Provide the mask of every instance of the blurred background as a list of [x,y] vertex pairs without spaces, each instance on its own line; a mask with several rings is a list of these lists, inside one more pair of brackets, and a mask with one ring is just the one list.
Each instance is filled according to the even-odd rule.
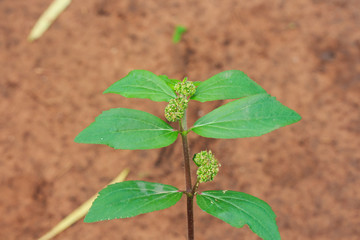
[[[180,140],[165,149],[139,151],[115,150],[104,145],[89,145],[73,143],[73,139],[103,111],[115,107],[133,108],[149,112],[164,119],[163,113],[166,103],[156,103],[143,99],[127,99],[119,95],[101,93],[109,86],[134,69],[144,69],[173,78],[181,79],[186,76],[192,81],[202,81],[221,71],[232,69],[242,70],[282,103],[298,112],[304,118],[299,122],[261,137],[231,140],[206,139],[191,133],[189,139],[192,153],[210,148],[223,165],[214,183],[201,185],[201,189],[229,189],[249,193],[267,201],[277,215],[277,222],[283,239],[354,240],[360,237],[360,107],[360,0],[305,0],[297,1],[275,0],[172,1],[128,0],[74,0],[40,39],[31,43],[27,41],[27,36],[39,17],[50,4],[51,0],[38,0],[24,1],[0,0],[0,239],[36,239],[46,232],[74,209],[98,191],[125,168],[131,169],[127,180],[141,180],[159,182],[184,188],[183,164]],[[78,222],[54,239],[186,239],[185,202],[183,198],[177,205],[168,209],[132,218],[89,224]],[[247,227],[237,229],[203,212],[196,205],[194,213],[197,240],[226,239],[260,239]],[[226,101],[190,103],[189,124]],[[188,30],[177,45],[171,41],[175,25],[185,25]]]

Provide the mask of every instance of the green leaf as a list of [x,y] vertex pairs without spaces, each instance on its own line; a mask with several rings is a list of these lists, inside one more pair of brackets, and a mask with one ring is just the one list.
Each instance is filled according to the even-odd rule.
[[97,117],[93,123],[85,129],[75,138],[75,142],[79,143],[100,144],[104,144],[117,149],[153,149],[167,146],[173,143],[177,139],[178,132],[164,121],[149,113],[133,109],[119,108],[118,108],[105,111]]
[[215,75],[207,80],[203,82],[197,87],[197,92],[190,98],[202,102],[217,100],[232,99],[240,98],[253,95],[267,92],[260,86],[241,71],[237,70],[228,70]]
[[281,127],[294,123],[300,120],[302,118],[296,112],[283,105],[274,98],[267,94],[259,94],[256,95],[236,100],[226,104],[218,108],[197,120],[191,130],[204,137],[215,138],[241,138],[259,136],[270,132]]
[[88,213],[85,218],[84,222],[92,222],[115,219],[122,218],[127,218],[142,214],[164,209],[171,207],[181,199],[183,193],[181,192],[175,187],[163,184],[140,181],[126,181],[106,186],[107,187],[100,191],[98,196],[93,203]]
[[193,84],[197,87],[203,82],[201,81],[197,81],[193,82]]
[[182,81],[175,79],[170,79],[165,75],[159,75],[160,78],[173,90],[174,90],[174,86],[178,83]]
[[172,98],[176,98],[176,94],[174,92],[166,83],[162,78],[158,76],[151,72],[144,70],[132,70],[127,76],[116,82],[103,92],[106,93],[115,93],[130,98],[147,98],[151,100],[160,102],[163,101],[169,102]]
[[281,239],[275,220],[276,216],[269,205],[265,202],[253,196],[241,192],[231,191],[206,191],[196,195],[196,201],[200,208],[211,215],[216,217],[224,221],[234,227],[240,228],[247,224],[253,232],[263,239],[266,240],[277,240]]

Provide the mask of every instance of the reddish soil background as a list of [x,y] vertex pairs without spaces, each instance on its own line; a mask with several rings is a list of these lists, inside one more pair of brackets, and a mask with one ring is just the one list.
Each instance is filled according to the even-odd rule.
[[[104,110],[116,107],[133,108],[146,111],[163,118],[164,103],[154,103],[149,100],[129,99],[113,94],[102,95],[102,91],[133,69],[144,69],[180,79],[187,75],[193,81],[204,80],[221,71],[232,69],[242,70],[283,103],[302,115],[302,121],[261,137],[232,140],[212,140],[189,134],[192,152],[211,148],[223,166],[215,182],[203,185],[201,189],[231,189],[252,194],[268,202],[276,213],[279,229],[283,239],[354,240],[360,237],[360,107],[360,0],[306,0],[296,1],[274,0],[173,1],[125,0],[75,0],[40,40],[33,43],[27,42],[26,38],[35,22],[48,5],[50,0],[12,1],[0,0],[0,227],[0,239],[37,239],[65,216],[99,190],[126,167],[131,169],[128,179],[160,182],[184,188],[183,164],[179,140],[167,148],[143,151],[114,150],[106,146],[77,144],[73,142],[74,137],[89,124]],[[90,224],[78,222],[55,239],[186,239],[185,202],[183,198],[177,205],[168,209],[127,219]],[[196,239],[260,239],[247,228],[237,229],[195,208]],[[225,102],[209,102],[203,104],[191,103],[189,116],[191,122]],[[186,25],[189,30],[177,46],[170,41],[176,24]]]

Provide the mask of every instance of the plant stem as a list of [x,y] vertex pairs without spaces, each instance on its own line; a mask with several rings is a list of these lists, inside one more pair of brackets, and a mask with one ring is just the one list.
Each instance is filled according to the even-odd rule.
[[192,186],[190,168],[190,161],[189,148],[187,136],[187,125],[186,112],[185,110],[184,116],[181,121],[180,124],[180,130],[182,139],[183,151],[184,158],[185,174],[186,191],[187,201],[187,210],[188,232],[188,240],[194,240],[194,231],[193,210],[193,195],[194,197]]

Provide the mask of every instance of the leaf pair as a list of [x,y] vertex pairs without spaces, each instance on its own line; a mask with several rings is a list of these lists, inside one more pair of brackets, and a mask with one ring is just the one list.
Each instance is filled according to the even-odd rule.
[[[126,76],[109,87],[104,93],[112,93],[119,94],[125,97],[132,98],[144,98],[159,102],[163,101],[167,102],[176,97],[176,95],[173,89],[175,84],[179,82],[179,80],[171,79],[164,75],[157,75],[151,72],[144,70],[133,70]],[[195,82],[195,85],[198,86],[195,94],[190,99],[195,100],[202,102],[229,99],[234,99],[265,93],[267,92],[240,70],[228,70],[215,75],[204,82]]]
[[[140,181],[128,181],[110,185],[103,189],[93,204],[85,219],[85,222],[94,222],[98,221],[132,217],[138,215],[168,208],[176,204],[181,198],[183,194],[175,187],[163,184]],[[235,227],[240,228],[247,224],[251,230],[265,240],[274,240],[281,239],[275,221],[276,217],[269,205],[265,202],[253,196],[244,193],[232,191],[205,191],[196,195],[196,201],[200,208],[206,212],[226,222]]]
[[[240,98],[218,108],[197,120],[191,130],[202,136],[210,138],[239,138],[259,136],[298,121],[302,118],[294,111],[288,108],[269,95],[262,88],[240,71],[230,70],[218,74],[203,82],[198,83],[197,89],[191,99],[203,102],[207,101]],[[167,123],[157,117],[145,112],[129,109],[119,108],[106,111],[97,117],[94,123],[84,130],[74,140],[79,143],[105,144],[116,149],[151,149],[164,147],[170,145],[176,140],[178,132]],[[163,75],[158,76],[148,71],[142,70],[134,70],[125,77],[108,88],[104,93],[116,93],[126,97],[147,98],[154,101],[168,101],[176,97],[173,87],[180,80],[170,79]]]

